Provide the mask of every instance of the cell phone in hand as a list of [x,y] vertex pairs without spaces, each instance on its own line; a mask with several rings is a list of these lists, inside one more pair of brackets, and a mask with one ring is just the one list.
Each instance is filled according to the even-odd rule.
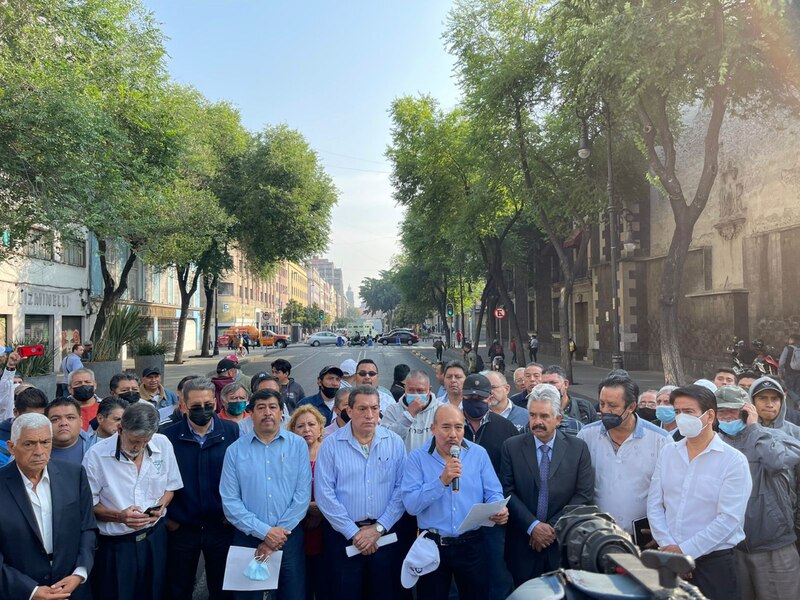
[[44,354],[44,345],[34,345],[32,346],[21,346],[17,348],[17,351],[22,358],[25,358],[33,356],[40,356]]
[[160,504],[147,508],[143,513],[149,516],[153,516],[153,512],[159,511],[162,507],[162,505]]

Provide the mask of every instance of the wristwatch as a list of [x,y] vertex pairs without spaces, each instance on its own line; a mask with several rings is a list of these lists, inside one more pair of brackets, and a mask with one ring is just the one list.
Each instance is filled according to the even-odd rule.
[[385,527],[380,524],[381,523],[376,523],[376,531],[381,535],[383,535],[386,531]]

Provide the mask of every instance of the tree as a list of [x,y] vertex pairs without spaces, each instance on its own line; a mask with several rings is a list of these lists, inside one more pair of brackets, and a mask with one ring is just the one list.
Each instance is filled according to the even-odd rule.
[[379,272],[380,278],[365,278],[362,283],[359,289],[359,293],[368,311],[373,313],[382,312],[386,316],[387,322],[387,326],[391,329],[393,325],[392,314],[401,302],[401,296],[400,291],[392,280],[392,272],[383,270]]
[[[676,226],[663,266],[659,301],[660,309],[661,357],[667,382],[679,385],[684,379],[678,326],[681,280],[695,224],[705,209],[718,172],[719,138],[727,111],[744,117],[772,106],[797,106],[799,62],[797,44],[787,43],[796,20],[787,19],[789,3],[785,0],[681,1],[643,0],[634,4],[623,0],[596,3],[561,2],[548,12],[548,26],[552,28],[557,62],[563,75],[565,92],[589,102],[603,98],[620,120],[637,121],[640,128],[636,134],[660,193],[669,202]],[[701,174],[692,191],[679,176],[677,151],[683,110],[696,105],[704,106],[707,116]]]
[[281,322],[287,324],[298,323],[302,324],[305,318],[305,310],[303,305],[295,300],[293,299],[288,301],[282,312]]

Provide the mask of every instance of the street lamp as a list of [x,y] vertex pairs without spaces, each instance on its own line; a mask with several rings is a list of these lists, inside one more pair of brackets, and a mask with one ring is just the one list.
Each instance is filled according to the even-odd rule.
[[[618,262],[617,251],[620,240],[619,229],[619,217],[621,210],[614,197],[614,187],[611,132],[611,113],[608,105],[603,99],[602,104],[602,110],[605,122],[607,151],[607,186],[610,245],[610,257],[612,300],[612,369],[624,369],[623,356],[620,349],[621,345],[619,307],[618,272]],[[591,154],[591,142],[589,138],[586,118],[583,118],[581,124],[581,136],[578,156],[585,161]],[[632,231],[628,228],[631,235],[630,243],[632,240]]]
[[215,320],[214,343],[212,356],[219,356],[219,331],[218,326],[219,322],[218,317],[219,317],[218,300],[218,288],[219,284],[217,280],[214,290],[214,298]]

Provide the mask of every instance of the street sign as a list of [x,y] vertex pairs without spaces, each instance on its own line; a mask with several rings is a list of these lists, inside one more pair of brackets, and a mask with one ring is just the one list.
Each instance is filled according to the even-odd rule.
[[494,314],[496,318],[501,319],[505,318],[506,314],[506,310],[503,308],[499,307],[494,310]]

